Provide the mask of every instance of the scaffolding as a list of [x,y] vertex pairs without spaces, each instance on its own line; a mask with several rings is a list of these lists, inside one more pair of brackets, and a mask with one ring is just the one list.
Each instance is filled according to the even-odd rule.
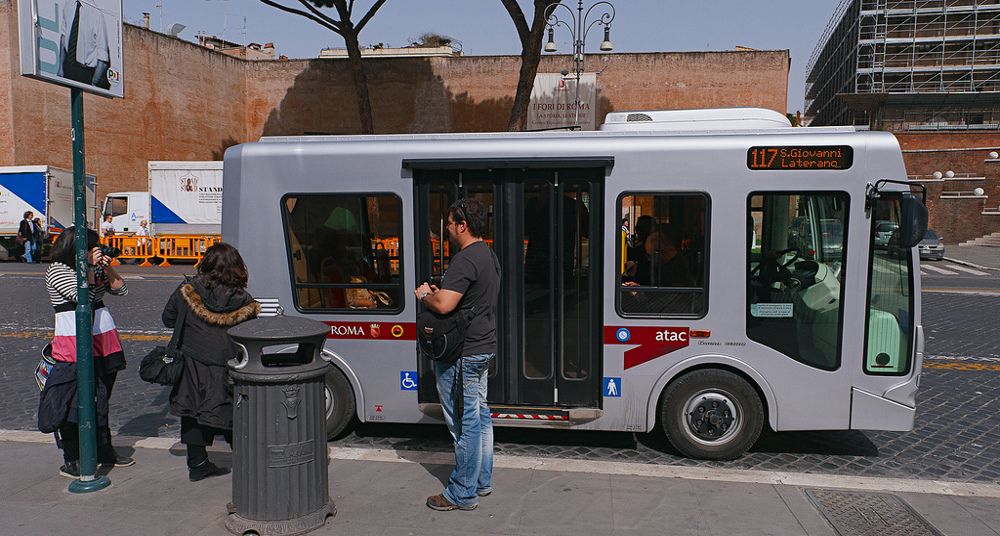
[[[843,0],[815,50],[807,68],[806,115],[817,125],[842,124],[868,124],[867,113],[850,110],[838,95],[863,94],[924,94],[983,93],[1000,92],[1000,0]],[[992,120],[1000,114],[999,105],[981,105],[990,102],[989,98],[980,100],[972,109],[951,109],[947,111],[956,120],[941,121],[928,116],[929,123],[961,126],[968,117],[977,122],[983,116]],[[933,114],[933,107],[910,110],[908,124],[920,124],[919,115]],[[992,101],[1000,104],[1000,94]]]

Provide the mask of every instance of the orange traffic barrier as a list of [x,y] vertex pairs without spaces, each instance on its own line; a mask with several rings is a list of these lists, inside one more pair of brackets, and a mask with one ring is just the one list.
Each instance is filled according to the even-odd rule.
[[194,260],[196,267],[205,252],[209,247],[221,241],[221,236],[194,236],[174,235],[172,236],[158,236],[153,238],[157,256],[163,260],[158,266],[170,266],[170,260]]
[[145,236],[136,236],[114,235],[116,236],[105,237],[101,242],[107,246],[121,250],[119,256],[112,261],[112,265],[120,265],[122,260],[132,260],[141,261],[139,266],[152,266],[150,259],[155,256],[152,238]]
[[120,253],[117,258],[112,261],[112,265],[120,265],[120,261],[135,260],[143,267],[153,266],[152,259],[158,257],[161,261],[159,266],[170,266],[170,260],[193,260],[197,266],[208,247],[222,241],[220,236],[171,235],[149,236],[122,235],[117,235],[103,238],[101,244],[119,249]]

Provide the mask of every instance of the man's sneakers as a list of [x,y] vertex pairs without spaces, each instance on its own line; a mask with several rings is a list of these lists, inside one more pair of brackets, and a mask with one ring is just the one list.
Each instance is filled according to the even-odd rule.
[[135,464],[135,460],[131,457],[123,456],[116,453],[112,455],[98,457],[98,463],[101,465],[112,465],[116,467],[127,467]]
[[426,503],[429,508],[440,511],[449,511],[457,509],[459,510],[470,511],[476,509],[478,503],[466,506],[458,505],[452,503],[441,494],[428,497]]
[[[112,458],[98,458],[98,464],[107,466],[112,465],[116,467],[127,467],[135,464],[135,459],[117,454]],[[75,461],[67,462],[60,467],[59,474],[69,478],[80,478],[80,465],[78,460]]]
[[486,497],[490,495],[493,491],[493,490],[492,486],[487,488],[481,488],[476,491],[477,496],[482,497]]
[[230,468],[220,467],[207,460],[195,467],[189,468],[189,479],[191,482],[195,482],[212,477],[225,475],[230,472]]
[[66,463],[60,467],[59,472],[60,475],[70,478],[79,478],[80,474],[79,461],[72,461]]

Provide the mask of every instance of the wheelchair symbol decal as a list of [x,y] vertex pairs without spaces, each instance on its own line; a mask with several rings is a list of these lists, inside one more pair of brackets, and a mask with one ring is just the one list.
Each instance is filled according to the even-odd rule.
[[417,375],[416,371],[400,371],[400,389],[408,391],[417,390]]

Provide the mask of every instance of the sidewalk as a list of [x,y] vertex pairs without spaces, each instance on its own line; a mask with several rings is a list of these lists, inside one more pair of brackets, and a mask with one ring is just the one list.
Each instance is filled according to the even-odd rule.
[[956,263],[969,265],[975,268],[985,268],[1000,271],[1000,247],[947,245],[945,248],[945,259]]
[[[837,534],[805,495],[805,489],[853,488],[896,495],[945,535],[1000,535],[1000,485],[955,483],[695,468],[502,456],[496,456],[496,491],[471,512],[435,512],[424,506],[425,497],[439,492],[450,471],[449,453],[401,452],[336,447],[329,468],[331,493],[339,512],[315,535],[495,535],[595,535],[618,534],[694,535],[830,535]],[[0,470],[9,484],[0,502],[0,532],[8,536],[65,534],[140,535],[229,535],[223,524],[226,505],[231,499],[230,476],[192,483],[187,480],[183,447],[167,439],[118,439],[118,445],[135,444],[136,466],[110,469],[111,487],[93,494],[75,495],[66,491],[70,480],[57,474],[61,456],[47,436],[35,432],[0,432]],[[862,534],[884,534],[904,522],[879,512],[849,506],[842,509],[858,520],[868,519],[875,524]],[[226,451],[212,451],[212,459],[228,466],[232,461]]]

